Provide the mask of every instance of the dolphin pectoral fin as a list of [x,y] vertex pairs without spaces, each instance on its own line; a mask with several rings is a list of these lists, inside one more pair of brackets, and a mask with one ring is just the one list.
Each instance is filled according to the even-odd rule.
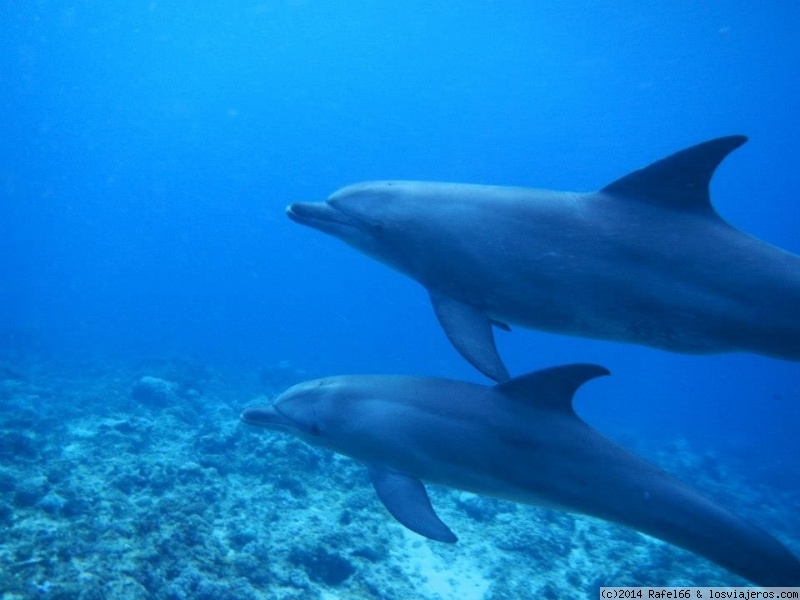
[[453,543],[457,541],[457,537],[437,516],[431,504],[423,483],[418,479],[411,477],[379,467],[369,467],[370,478],[379,498],[387,509],[397,521],[407,528],[425,537],[439,542]]
[[509,374],[497,351],[492,329],[493,321],[484,313],[478,309],[440,292],[429,290],[430,297],[437,317],[447,336],[458,352],[471,364],[488,377],[499,382],[509,379]]

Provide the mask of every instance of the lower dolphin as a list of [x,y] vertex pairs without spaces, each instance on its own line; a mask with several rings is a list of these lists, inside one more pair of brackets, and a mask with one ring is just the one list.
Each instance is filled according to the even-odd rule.
[[576,364],[542,370],[491,387],[445,379],[404,376],[340,376],[301,383],[287,390],[270,405],[245,409],[240,418],[247,424],[285,431],[315,446],[327,448],[365,463],[377,494],[390,513],[407,528],[433,540],[453,543],[458,538],[436,515],[422,481],[494,497],[589,515],[624,525],[698,554],[761,586],[800,586],[800,561],[784,545],[762,529],[734,515],[686,485],[599,434],[576,415],[572,407],[572,396],[584,382],[609,373],[603,366]]

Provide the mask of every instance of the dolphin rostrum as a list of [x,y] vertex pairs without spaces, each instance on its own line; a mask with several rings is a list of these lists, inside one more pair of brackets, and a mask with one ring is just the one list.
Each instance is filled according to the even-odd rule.
[[366,182],[344,187],[323,203],[295,203],[286,208],[289,218],[334,236],[423,284],[428,289],[438,320],[456,349],[480,371],[499,382],[508,378],[508,373],[496,350],[492,325],[508,329],[508,323],[547,331],[648,345],[673,351],[698,354],[745,351],[791,360],[800,360],[800,258],[743,233],[722,220],[710,203],[709,182],[716,168],[727,155],[746,141],[744,136],[729,136],[698,144],[634,172],[591,194],[507,187],[407,181]]
[[240,417],[245,423],[285,431],[315,446],[327,448],[365,463],[378,497],[400,524],[435,541],[456,542],[456,536],[435,514],[422,481],[485,495],[589,515],[628,526],[698,554],[761,586],[800,585],[800,560],[770,534],[732,514],[674,478],[606,438],[580,419],[572,408],[572,396],[585,381],[608,374],[606,368],[588,364],[573,364],[539,371],[489,387],[453,380],[406,376],[338,376],[301,383],[285,391],[271,405],[247,408]]

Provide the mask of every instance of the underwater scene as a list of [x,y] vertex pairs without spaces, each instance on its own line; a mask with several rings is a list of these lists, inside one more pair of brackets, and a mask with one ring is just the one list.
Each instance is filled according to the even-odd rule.
[[235,0],[229,2],[33,0],[3,3],[0,17],[0,599],[382,599],[470,600],[595,598],[603,586],[800,586],[800,120],[797,116],[800,12],[791,2],[618,2]]

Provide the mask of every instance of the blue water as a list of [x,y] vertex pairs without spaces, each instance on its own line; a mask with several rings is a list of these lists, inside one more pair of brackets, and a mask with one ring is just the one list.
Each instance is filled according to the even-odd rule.
[[[722,135],[746,133],[751,141],[725,161],[713,179],[712,198],[719,213],[738,228],[795,253],[800,252],[799,178],[800,13],[791,2],[612,2],[339,2],[333,1],[107,2],[6,2],[0,10],[0,353],[8,361],[55,359],[93,361],[183,357],[256,369],[285,360],[308,373],[423,373],[484,382],[446,342],[422,287],[333,239],[290,222],[282,211],[290,201],[323,199],[344,184],[371,179],[417,179],[500,184],[587,191],[691,144]],[[800,365],[749,355],[681,356],[644,348],[517,330],[497,335],[501,352],[513,374],[574,360],[598,362],[615,373],[578,398],[578,410],[590,423],[618,439],[676,440],[751,459],[756,486],[761,473],[795,491],[800,487]]]

